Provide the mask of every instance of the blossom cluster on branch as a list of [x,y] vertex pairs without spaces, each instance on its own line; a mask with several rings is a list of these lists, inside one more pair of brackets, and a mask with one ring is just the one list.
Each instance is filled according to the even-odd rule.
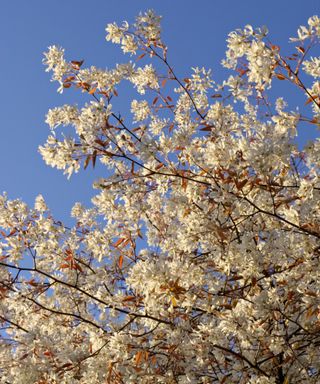
[[[234,383],[267,384],[320,383],[320,242],[319,165],[320,139],[315,139],[300,150],[297,144],[298,131],[320,125],[320,57],[311,56],[320,39],[320,19],[313,15],[292,40],[296,46],[293,55],[283,56],[282,49],[268,40],[266,28],[255,29],[248,25],[229,34],[224,66],[235,72],[221,84],[215,82],[207,68],[193,67],[189,76],[182,79],[170,63],[167,47],[161,39],[160,17],[151,11],[138,15],[135,24],[107,25],[107,40],[120,45],[124,53],[137,56],[136,63],[117,64],[113,69],[84,68],[83,61],[66,61],[63,48],[51,45],[43,61],[62,91],[75,87],[88,95],[88,102],[84,106],[66,105],[49,110],[46,119],[51,131],[48,141],[38,149],[47,165],[63,170],[68,177],[82,168],[89,170],[99,161],[107,176],[94,182],[97,192],[89,209],[76,202],[71,213],[76,225],[68,227],[53,217],[42,196],[38,196],[33,208],[18,200],[11,200],[5,195],[0,196],[0,384],[7,384],[133,384],[174,383],[185,384]],[[284,81],[302,96],[305,104],[290,110],[284,97],[275,98],[269,88]],[[121,96],[118,85],[124,81],[138,93],[129,111],[118,114],[111,103]],[[68,136],[59,131],[65,126],[73,126],[74,134]]]

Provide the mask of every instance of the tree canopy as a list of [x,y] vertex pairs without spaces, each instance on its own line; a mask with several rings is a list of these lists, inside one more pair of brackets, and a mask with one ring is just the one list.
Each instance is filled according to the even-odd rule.
[[[38,149],[48,165],[62,170],[69,177],[83,168],[88,171],[100,161],[104,176],[95,182],[96,194],[89,209],[77,202],[71,212],[75,225],[69,228],[52,215],[42,196],[38,196],[32,208],[20,200],[11,200],[5,195],[0,196],[0,324],[0,384],[57,384],[212,383],[265,384],[320,383],[320,291],[319,138],[309,142],[302,148],[298,144],[299,130],[320,125],[320,57],[312,57],[320,37],[320,20],[316,15],[298,29],[297,37],[291,38],[291,55],[284,55],[283,48],[268,40],[268,29],[246,26],[228,34],[226,55],[221,64],[232,73],[221,85],[213,80],[210,69],[196,67],[183,79],[170,62],[170,51],[161,37],[160,17],[152,10],[139,14],[134,23],[108,24],[106,39],[120,46],[131,59],[110,69],[86,67],[82,60],[66,60],[63,48],[51,45],[42,60],[63,93],[74,87],[87,96],[87,103],[82,106],[70,104],[50,109],[45,120],[51,129],[47,142]],[[121,96],[120,83],[136,94],[129,111],[118,112],[113,106]],[[292,93],[302,94],[302,105],[287,106],[286,94],[278,95],[285,83]],[[64,134],[61,127],[73,127],[73,133]]]

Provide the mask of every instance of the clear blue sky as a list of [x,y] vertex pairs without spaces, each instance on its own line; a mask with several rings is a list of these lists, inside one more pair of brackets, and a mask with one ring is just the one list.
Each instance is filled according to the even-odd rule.
[[309,16],[320,13],[320,0],[223,0],[164,0],[160,1],[108,0],[57,0],[53,1],[37,0],[8,0],[1,3],[0,27],[1,39],[1,92],[0,191],[7,191],[11,198],[20,197],[32,205],[36,195],[42,193],[57,219],[66,219],[74,202],[81,201],[90,204],[90,198],[95,194],[90,185],[94,179],[101,175],[96,172],[88,171],[75,175],[68,181],[60,172],[45,165],[37,151],[38,145],[44,143],[49,131],[43,120],[48,109],[68,102],[72,103],[77,100],[72,92],[66,92],[61,96],[56,92],[57,84],[51,83],[42,63],[42,54],[49,45],[57,44],[65,47],[68,59],[85,59],[85,64],[111,68],[118,62],[125,62],[130,56],[124,57],[119,48],[105,41],[105,27],[108,22],[126,20],[130,22],[139,11],[151,8],[163,16],[164,40],[169,47],[170,59],[178,73],[185,76],[191,66],[204,66],[213,70],[214,78],[221,80],[224,75],[220,65],[226,46],[225,40],[228,32],[249,23],[255,26],[268,25],[271,39],[280,46],[288,46],[288,38],[295,35],[298,26],[306,23]]

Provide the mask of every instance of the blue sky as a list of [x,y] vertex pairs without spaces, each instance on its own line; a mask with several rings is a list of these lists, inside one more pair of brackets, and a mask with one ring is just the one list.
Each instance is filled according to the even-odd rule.
[[[49,132],[44,120],[47,110],[52,107],[77,101],[77,96],[71,91],[61,95],[56,92],[57,84],[50,83],[50,76],[45,72],[42,62],[42,54],[49,45],[57,44],[64,47],[68,58],[72,60],[84,59],[86,64],[112,68],[116,63],[128,61],[130,56],[123,56],[119,48],[105,41],[105,27],[108,22],[126,20],[131,21],[139,12],[152,8],[163,17],[164,40],[169,47],[169,57],[177,73],[184,77],[192,66],[204,66],[213,70],[214,79],[221,81],[227,73],[222,70],[220,63],[226,47],[225,38],[231,30],[249,24],[256,26],[268,25],[271,40],[278,45],[288,47],[288,38],[295,35],[298,26],[306,23],[309,16],[320,13],[320,0],[271,0],[267,1],[251,0],[227,0],[223,1],[209,0],[142,1],[126,0],[56,0],[51,2],[42,0],[11,0],[2,2],[0,19],[1,47],[1,90],[0,96],[1,114],[0,167],[0,192],[7,191],[10,198],[19,197],[32,205],[36,195],[42,193],[57,219],[67,220],[71,207],[75,201],[81,201],[89,205],[94,192],[91,187],[93,180],[102,175],[101,172],[88,170],[74,176],[69,180],[60,172],[45,165],[37,151],[38,145],[44,143]],[[304,133],[304,139],[314,136],[314,132],[309,131]],[[319,50],[312,55],[319,55]]]

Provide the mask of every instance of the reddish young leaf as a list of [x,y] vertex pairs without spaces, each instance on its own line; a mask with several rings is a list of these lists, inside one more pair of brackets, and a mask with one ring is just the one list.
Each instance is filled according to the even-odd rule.
[[77,270],[82,273],[83,271],[83,270],[80,265],[81,264],[75,263],[74,265],[74,269]]
[[305,103],[305,105],[311,104],[310,103],[315,101],[316,96],[312,96],[310,97],[309,97]]
[[136,299],[136,297],[134,296],[125,296],[122,300],[122,302],[133,301],[137,300]]
[[147,53],[142,53],[144,54],[139,55],[136,60],[137,61],[143,58],[146,54]]
[[71,61],[71,63],[73,67],[73,68],[78,69],[81,67],[84,62],[84,60],[80,60],[82,61]]
[[154,168],[157,170],[161,169],[164,165],[165,164],[161,163],[159,164]]
[[92,155],[92,164],[93,168],[95,168],[97,155],[97,151],[95,150]]
[[89,163],[91,159],[91,155],[88,155],[85,160],[84,165],[84,169],[86,169],[87,168]]
[[63,269],[67,268],[71,268],[70,264],[64,263],[60,265],[59,268]]
[[139,365],[142,359],[143,355],[143,351],[138,351],[135,356],[135,364],[138,365]]
[[112,244],[112,246],[116,248],[125,241],[125,238],[119,238],[117,241]]
[[282,74],[278,73],[274,75],[280,80],[284,80],[287,78]]

